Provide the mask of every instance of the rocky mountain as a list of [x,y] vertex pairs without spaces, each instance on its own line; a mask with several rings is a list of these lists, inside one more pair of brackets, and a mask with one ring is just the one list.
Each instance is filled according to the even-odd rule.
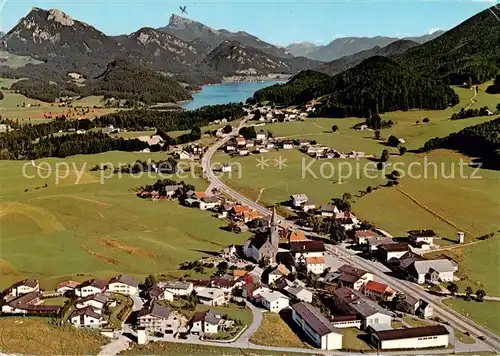
[[285,73],[289,74],[296,73],[301,70],[316,67],[318,63],[302,57],[290,58],[281,58],[272,56],[262,51],[249,46],[244,45],[236,41],[230,41],[226,40],[206,56],[202,63],[204,65],[226,75],[260,75],[272,73]]
[[21,55],[27,55],[44,62],[50,62],[55,71],[70,69],[76,69],[96,73],[101,70],[103,65],[122,53],[123,49],[116,41],[88,24],[75,20],[61,11],[56,9],[48,10],[34,8],[18,22],[16,26],[7,33],[3,39],[5,45],[9,52]]
[[286,50],[263,41],[252,35],[242,31],[236,32],[232,32],[223,29],[217,30],[209,27],[201,23],[178,15],[172,14],[170,18],[169,23],[166,27],[159,28],[160,31],[166,32],[187,42],[197,40],[206,44],[208,50],[214,49],[224,41],[237,41],[243,45],[255,48],[262,51],[267,54],[277,57],[284,58],[291,58],[293,55]]
[[[315,60],[328,62],[341,57],[348,56],[363,51],[369,50],[375,47],[384,47],[391,43],[399,40],[399,38],[391,37],[375,36],[377,37],[348,37],[335,39],[327,45],[323,46],[317,46],[311,43],[306,42],[304,43],[292,44],[286,47],[293,55],[300,55]],[[408,37],[402,39],[420,43],[424,43],[433,39],[445,32],[443,31],[436,31],[431,34],[427,34],[419,37]]]
[[400,54],[411,48],[420,45],[416,42],[407,40],[400,40],[393,42],[382,48],[378,46],[368,50],[363,51],[347,56],[342,57],[333,61],[324,64],[317,68],[317,70],[331,75],[339,73],[355,66],[364,60],[374,56],[378,56],[387,57]]
[[191,66],[197,63],[203,55],[204,49],[200,49],[193,45],[167,33],[150,28],[142,28],[137,31],[129,35],[123,35],[116,38],[127,54],[128,58],[132,58],[137,60],[154,68],[176,72],[187,70]]

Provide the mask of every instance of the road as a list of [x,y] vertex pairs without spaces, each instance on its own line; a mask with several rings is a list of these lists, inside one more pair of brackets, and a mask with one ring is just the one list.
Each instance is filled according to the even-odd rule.
[[[337,247],[346,258],[349,263],[369,271],[379,278],[378,279],[402,292],[424,300],[431,304],[434,309],[434,314],[441,319],[446,321],[452,326],[462,331],[466,331],[473,335],[485,337],[484,344],[496,351],[500,353],[500,337],[450,308],[442,304],[439,298],[429,294],[413,283],[397,279],[386,274],[383,268],[376,263],[363,259],[358,256],[354,255],[354,251],[349,250],[343,247]],[[224,184],[214,173],[211,168],[211,159],[214,153],[226,143],[227,143],[232,136],[236,135],[241,127],[246,124],[247,119],[243,119],[237,128],[234,129],[231,134],[221,139],[208,149],[202,159],[202,167],[204,174],[209,181],[211,186],[231,196],[236,200],[246,205],[259,212],[264,216],[269,215],[270,211],[266,208],[256,203]],[[283,221],[282,225],[299,230],[301,227],[289,222],[284,221],[283,217],[277,217]]]

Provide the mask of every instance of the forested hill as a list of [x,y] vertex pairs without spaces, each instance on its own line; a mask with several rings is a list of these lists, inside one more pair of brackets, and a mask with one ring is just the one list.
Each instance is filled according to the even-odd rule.
[[500,21],[487,9],[433,40],[422,45],[409,49],[402,54],[387,58],[373,57],[342,73],[338,74],[330,80],[326,80],[324,76],[311,72],[304,73],[299,80],[282,85],[266,88],[254,94],[254,100],[270,100],[280,104],[301,104],[323,95],[325,105],[321,114],[336,117],[342,117],[346,115],[358,115],[363,116],[372,113],[413,108],[443,109],[458,102],[458,98],[447,85],[458,84],[471,80],[473,84],[486,81],[495,77],[500,71]]
[[320,115],[329,117],[368,116],[382,112],[398,110],[406,110],[414,108],[431,109],[443,109],[451,105],[457,104],[459,100],[455,92],[440,80],[424,76],[411,68],[406,67],[391,59],[377,56],[366,60],[357,66],[333,77],[320,73],[312,71],[302,73],[293,78],[291,82],[285,85],[269,87],[259,91],[253,96],[256,101],[270,100],[276,103],[288,105],[307,102],[315,98],[321,97],[322,104]]
[[[473,83],[482,83],[495,77],[500,71],[500,22],[490,10],[486,9],[435,39],[412,49],[397,57],[397,60],[406,65],[410,65],[422,72],[436,74],[450,80],[450,83],[459,85],[471,78]],[[497,11],[492,7],[493,11]]]
[[457,150],[468,155],[481,158],[486,167],[496,169],[500,169],[500,118],[488,122],[465,128],[457,133],[453,133],[443,138],[435,138],[426,142],[422,150],[427,151],[439,148],[444,148]]
[[87,79],[86,86],[78,86],[73,83],[56,83],[35,79],[20,80],[12,85],[12,89],[28,97],[48,102],[53,102],[58,98],[66,95],[73,96],[102,95],[106,98],[124,99],[133,102],[141,102],[147,104],[161,102],[163,103],[191,99],[191,94],[177,82],[159,73],[128,61],[119,59],[110,62],[102,73],[98,77]]
[[106,71],[96,78],[96,82],[91,87],[92,94],[144,102],[148,104],[158,102],[175,102],[192,98],[190,93],[173,80],[163,75],[151,70],[123,60],[116,60],[108,64]]

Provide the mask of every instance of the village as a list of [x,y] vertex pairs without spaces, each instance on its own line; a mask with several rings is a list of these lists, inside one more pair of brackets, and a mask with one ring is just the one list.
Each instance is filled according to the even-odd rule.
[[[214,213],[214,218],[228,219],[232,232],[252,231],[256,234],[242,245],[230,245],[217,255],[186,263],[181,269],[216,268],[214,274],[206,280],[164,280],[151,276],[140,282],[129,276],[119,275],[107,280],[90,279],[81,283],[70,280],[60,283],[54,291],[42,291],[37,280],[21,280],[2,292],[2,315],[49,315],[75,327],[98,329],[104,335],[114,338],[130,332],[139,344],[155,341],[192,340],[196,339],[233,342],[246,333],[254,332],[255,328],[233,315],[235,310],[246,310],[253,314],[253,324],[259,321],[255,314],[274,313],[281,316],[299,336],[316,348],[324,350],[354,349],[343,341],[343,330],[356,329],[371,348],[378,350],[401,350],[451,347],[453,330],[434,315],[433,307],[425,300],[406,294],[376,278],[373,273],[349,264],[329,241],[314,233],[289,227],[279,219],[275,209],[266,217],[246,205],[231,201],[219,194],[208,195],[204,192],[188,191],[177,197],[182,190],[182,185],[166,185],[160,193],[170,199],[179,198],[182,204]],[[365,258],[378,261],[387,267],[395,276],[418,285],[435,286],[454,281],[458,263],[445,257],[431,260],[419,255],[420,251],[434,247],[434,239],[438,238],[432,230],[409,230],[407,242],[398,242],[376,230],[360,229],[361,223],[352,213],[340,211],[333,203],[315,208],[304,194],[290,195],[290,205],[297,209],[316,213],[320,218],[335,220],[350,237],[343,244],[357,250]],[[458,243],[463,242],[463,233],[457,233]],[[57,305],[51,302],[62,298],[64,302]],[[160,191],[147,197],[158,198]]]

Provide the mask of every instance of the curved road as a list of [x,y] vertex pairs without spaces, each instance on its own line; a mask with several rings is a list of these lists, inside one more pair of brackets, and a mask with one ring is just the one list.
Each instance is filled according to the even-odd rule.
[[[370,271],[385,283],[394,287],[400,291],[426,301],[431,304],[434,310],[434,314],[443,320],[447,321],[450,325],[460,330],[469,332],[473,335],[485,337],[484,343],[495,351],[500,352],[500,337],[489,330],[462,315],[450,308],[442,304],[439,299],[427,293],[417,285],[413,283],[397,279],[386,274],[382,268],[373,262],[365,260],[355,255],[352,251],[342,247],[337,246],[349,260],[353,264],[366,270]],[[236,200],[250,207],[265,216],[270,214],[269,210],[239,193],[226,185],[215,175],[211,168],[211,159],[214,153],[238,133],[239,129],[245,125],[248,117],[241,121],[240,125],[234,129],[231,133],[218,141],[208,149],[202,159],[202,166],[205,177],[209,180],[210,185],[231,196]],[[283,221],[282,225],[296,229],[300,229],[300,227],[279,217]]]

